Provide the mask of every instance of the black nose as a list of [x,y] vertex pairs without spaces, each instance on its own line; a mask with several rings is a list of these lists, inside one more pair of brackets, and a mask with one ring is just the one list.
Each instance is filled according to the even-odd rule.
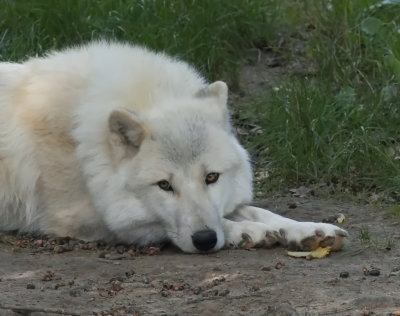
[[194,245],[198,250],[202,251],[206,251],[210,250],[214,248],[217,242],[217,235],[215,231],[213,230],[207,229],[209,230],[205,230],[199,231],[197,232],[192,235],[192,240]]

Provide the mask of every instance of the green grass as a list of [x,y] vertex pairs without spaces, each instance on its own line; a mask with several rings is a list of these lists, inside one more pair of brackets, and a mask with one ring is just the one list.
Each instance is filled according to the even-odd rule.
[[303,25],[312,25],[313,30],[305,35],[308,40],[307,55],[317,61],[319,68],[317,75],[306,77],[288,77],[282,83],[278,91],[271,90],[249,101],[253,107],[246,106],[241,115],[262,127],[263,133],[249,140],[250,146],[254,150],[261,148],[267,148],[257,160],[258,167],[270,169],[270,178],[264,181],[263,188],[269,190],[285,187],[288,183],[319,182],[333,183],[354,193],[366,190],[384,191],[398,198],[400,197],[400,33],[400,3],[395,1],[391,4],[380,6],[374,1],[331,1],[328,10],[324,1],[305,1],[301,7],[303,14]]
[[70,0],[66,1],[46,0],[0,0],[0,60],[23,60],[27,56],[44,54],[48,49],[56,49],[100,38],[123,40],[146,45],[151,48],[164,51],[192,63],[210,80],[223,79],[236,86],[238,71],[243,63],[247,50],[252,47],[270,47],[289,61],[296,57],[287,46],[279,44],[282,36],[287,44],[293,37],[302,38],[306,52],[304,57],[314,60],[320,70],[314,75],[306,76],[286,74],[281,76],[279,89],[268,89],[243,101],[246,106],[239,107],[237,114],[240,120],[261,126],[263,133],[243,139],[252,153],[258,170],[269,170],[269,177],[261,182],[263,191],[281,190],[293,185],[324,182],[333,184],[350,192],[375,191],[384,192],[396,198],[400,196],[400,1],[354,0],[321,1],[317,0],[217,0],[136,1],[120,0]]
[[365,226],[360,228],[358,238],[361,242],[366,243],[371,243],[371,239],[372,240],[369,228]]
[[400,218],[400,205],[398,204],[392,204],[389,208],[387,212],[387,216],[391,218],[399,220]]
[[271,7],[278,7],[279,0],[248,0],[242,1],[218,0],[179,0],[175,1],[153,0],[140,1],[122,0],[70,0],[66,1],[48,0],[0,0],[0,59],[19,60],[28,55],[41,55],[50,49],[56,49],[100,38],[123,40],[145,45],[153,49],[164,51],[192,63],[210,79],[223,78],[235,83],[237,78],[237,69],[243,59],[245,50],[257,41],[264,42],[274,38],[276,21],[278,17]]
[[362,226],[359,230],[358,238],[360,242],[368,246],[369,247],[371,247],[382,250],[389,250],[393,248],[395,244],[395,241],[393,235],[388,235],[385,231],[382,235],[382,233],[378,236],[374,235],[374,237],[367,226]]

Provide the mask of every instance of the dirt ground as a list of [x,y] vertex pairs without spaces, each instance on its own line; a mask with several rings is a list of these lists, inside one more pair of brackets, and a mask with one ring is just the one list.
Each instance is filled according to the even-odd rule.
[[[340,225],[350,232],[350,243],[343,251],[331,254],[328,258],[309,260],[289,257],[284,249],[224,250],[213,254],[201,255],[184,254],[172,247],[145,249],[142,253],[126,247],[114,247],[93,243],[82,243],[66,239],[47,239],[39,237],[0,235],[0,316],[23,315],[37,316],[78,315],[243,315],[400,315],[400,222],[386,217],[387,211],[371,206],[351,204],[334,200],[321,200],[309,196],[304,198],[290,196],[270,199],[261,206],[298,220],[321,221],[341,212],[347,219]],[[280,65],[279,55],[254,51],[242,73],[240,85],[244,94],[276,85],[281,74],[288,71]],[[313,64],[299,58],[289,65],[291,72],[308,73],[314,71]],[[233,102],[242,96],[233,94]]]
[[[289,257],[283,248],[248,250],[224,250],[214,254],[202,255],[183,254],[171,246],[158,251],[154,249],[147,249],[145,254],[127,252],[128,249],[111,248],[106,251],[96,248],[75,247],[72,251],[56,253],[58,249],[49,250],[36,239],[25,244],[23,238],[3,235],[0,244],[0,315],[216,315],[390,315],[400,311],[400,223],[386,218],[384,210],[378,210],[370,206],[359,206],[333,200],[320,200],[313,198],[286,197],[271,199],[264,206],[286,216],[301,220],[320,221],[342,212],[347,218],[341,226],[351,232],[350,243],[342,252],[332,253],[328,258],[309,260]],[[361,232],[368,233],[370,238],[359,239]],[[374,271],[376,275],[368,274],[365,270]],[[65,242],[55,240],[56,246]]]

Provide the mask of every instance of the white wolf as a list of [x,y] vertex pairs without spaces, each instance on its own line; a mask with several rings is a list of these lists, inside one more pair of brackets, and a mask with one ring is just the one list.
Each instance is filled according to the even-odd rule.
[[0,63],[0,231],[13,230],[68,236],[89,240],[99,239],[145,245],[169,240],[187,253],[215,251],[225,246],[249,247],[254,246],[270,246],[277,243],[302,249],[315,248],[319,245],[332,245],[335,250],[342,247],[347,232],[333,225],[321,223],[297,222],[259,208],[248,206],[252,198],[252,177],[248,156],[232,132],[227,107],[227,85],[221,81],[208,84],[187,64],[164,55],[151,52],[145,48],[115,43],[95,42],[88,45],[50,54],[43,58],[34,58],[22,63]]

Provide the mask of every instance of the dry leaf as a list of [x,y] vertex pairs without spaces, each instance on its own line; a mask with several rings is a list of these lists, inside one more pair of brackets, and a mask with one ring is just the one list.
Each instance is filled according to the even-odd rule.
[[344,214],[342,213],[337,213],[339,214],[332,215],[327,218],[323,219],[322,222],[327,223],[343,223],[345,220],[346,219]]
[[303,252],[288,251],[287,254],[290,256],[298,258],[314,259],[318,259],[323,258],[329,255],[331,248],[332,247],[324,247],[326,248],[319,247],[313,251]]
[[339,224],[344,222],[345,220],[345,215],[343,213],[339,213],[336,219],[337,223],[339,223]]

